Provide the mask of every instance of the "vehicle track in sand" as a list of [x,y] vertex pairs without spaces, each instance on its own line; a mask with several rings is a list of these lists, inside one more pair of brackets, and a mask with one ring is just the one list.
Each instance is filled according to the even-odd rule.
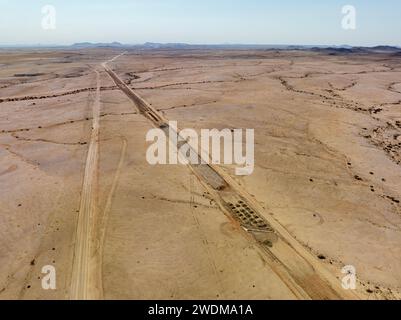
[[113,196],[117,187],[124,161],[127,147],[127,140],[121,136],[122,146],[119,161],[107,199],[105,207],[103,211],[99,213],[97,193],[98,182],[99,142],[100,119],[102,116],[101,112],[100,93],[101,89],[100,84],[100,75],[99,71],[95,70],[97,77],[97,87],[92,112],[92,129],[86,161],[81,196],[80,208],[78,214],[74,246],[74,253],[71,280],[70,289],[70,300],[94,300],[103,298],[102,263],[103,250],[108,218],[108,214],[111,208]]
[[[263,254],[263,258],[270,267],[299,299],[356,299],[360,298],[353,292],[344,290],[341,286],[341,282],[331,273],[325,267],[314,255],[305,248],[270,214],[244,189],[229,175],[217,166],[205,164],[198,165],[188,165],[191,170],[197,177],[223,212],[244,234],[249,240],[257,244]],[[106,71],[120,89],[135,105],[141,114],[149,120],[156,127],[161,129],[168,134],[170,128],[167,119],[125,84],[119,77],[107,64],[119,58],[123,53],[102,64]]]
[[82,189],[80,207],[77,222],[74,247],[74,251],[70,292],[70,299],[77,300],[98,299],[102,298],[102,291],[95,276],[97,274],[96,270],[100,267],[97,263],[97,259],[93,259],[93,252],[96,236],[95,224],[98,209],[97,206],[97,186],[98,170],[99,148],[100,107],[100,73],[95,69],[97,80],[97,87],[92,111],[93,115],[91,136],[87,156]]
[[98,231],[99,229],[98,237],[96,240],[96,245],[94,253],[98,263],[99,267],[95,276],[98,284],[97,287],[101,288],[102,297],[104,292],[103,287],[103,257],[105,240],[107,229],[109,217],[109,213],[111,209],[114,195],[118,185],[125,159],[127,147],[127,140],[123,137],[121,137],[122,145],[120,153],[119,162],[116,170],[114,176],[112,184],[109,192],[107,198],[105,206],[101,216],[99,218]]

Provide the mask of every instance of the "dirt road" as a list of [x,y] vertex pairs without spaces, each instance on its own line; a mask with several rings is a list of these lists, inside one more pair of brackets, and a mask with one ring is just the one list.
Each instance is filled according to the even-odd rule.
[[93,115],[92,130],[86,162],[79,213],[78,217],[75,242],[70,298],[74,300],[95,299],[101,298],[101,291],[96,280],[96,275],[100,267],[92,255],[95,246],[96,232],[97,200],[97,182],[98,168],[99,146],[99,130],[100,108],[100,76],[99,71],[95,70],[97,77],[97,87],[92,111]]

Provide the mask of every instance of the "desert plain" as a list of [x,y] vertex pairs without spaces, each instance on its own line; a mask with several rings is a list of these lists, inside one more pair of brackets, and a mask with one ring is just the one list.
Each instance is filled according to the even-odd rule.
[[[76,49],[0,50],[0,299],[401,299],[401,56],[389,53],[355,53],[297,50],[124,50],[98,49]],[[146,161],[147,132],[167,120],[177,121],[179,128],[205,129],[250,128],[255,131],[255,170],[250,176],[236,176],[234,165],[211,165],[206,168],[187,165],[151,165]],[[56,271],[56,290],[44,290],[42,267],[51,265]],[[356,289],[347,290],[342,287],[344,266],[355,267]]]

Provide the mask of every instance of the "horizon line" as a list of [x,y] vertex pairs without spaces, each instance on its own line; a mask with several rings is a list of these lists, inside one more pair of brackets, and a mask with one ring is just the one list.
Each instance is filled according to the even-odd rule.
[[27,43],[21,44],[17,43],[13,44],[0,44],[0,48],[15,47],[21,47],[19,48],[28,47],[69,47],[81,45],[91,45],[124,46],[128,47],[152,45],[174,45],[197,46],[246,46],[261,47],[265,46],[274,47],[313,47],[330,48],[330,47],[337,48],[335,47],[343,48],[347,47],[352,48],[363,48],[386,47],[392,47],[396,48],[401,49],[401,45],[382,44],[368,45],[333,44],[290,44],[252,43],[198,43],[176,42],[153,42],[149,41],[142,43],[124,43],[117,41],[105,42],[101,42],[81,41],[68,44],[59,44],[55,43],[51,44],[35,43]]

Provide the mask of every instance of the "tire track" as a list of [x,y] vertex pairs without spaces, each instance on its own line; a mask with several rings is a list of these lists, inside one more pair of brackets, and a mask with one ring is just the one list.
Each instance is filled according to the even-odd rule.
[[224,292],[223,287],[223,283],[219,274],[218,267],[217,269],[215,258],[209,248],[209,244],[205,233],[194,210],[195,202],[195,198],[193,193],[194,187],[194,175],[190,173],[189,178],[189,183],[190,203],[189,201],[190,210],[194,223],[202,241],[202,244],[206,253],[209,264],[212,271],[215,277],[219,290],[218,297],[220,297],[222,292]]
[[111,209],[112,205],[112,201],[116,190],[118,186],[118,183],[124,163],[126,153],[127,145],[127,140],[121,136],[122,144],[119,161],[113,181],[112,185],[107,198],[106,204],[101,217],[99,217],[100,224],[98,230],[99,230],[96,249],[95,250],[95,255],[97,258],[99,267],[95,276],[97,280],[98,286],[101,290],[102,298],[103,296],[103,255],[104,249],[105,239],[109,217],[109,213]]
[[102,292],[95,275],[100,267],[95,259],[92,259],[93,255],[96,231],[97,203],[97,186],[99,147],[100,102],[100,74],[96,69],[97,85],[95,99],[93,106],[93,113],[92,130],[86,162],[81,196],[81,200],[77,223],[75,239],[70,295],[70,300],[79,300],[100,299],[102,296]]

